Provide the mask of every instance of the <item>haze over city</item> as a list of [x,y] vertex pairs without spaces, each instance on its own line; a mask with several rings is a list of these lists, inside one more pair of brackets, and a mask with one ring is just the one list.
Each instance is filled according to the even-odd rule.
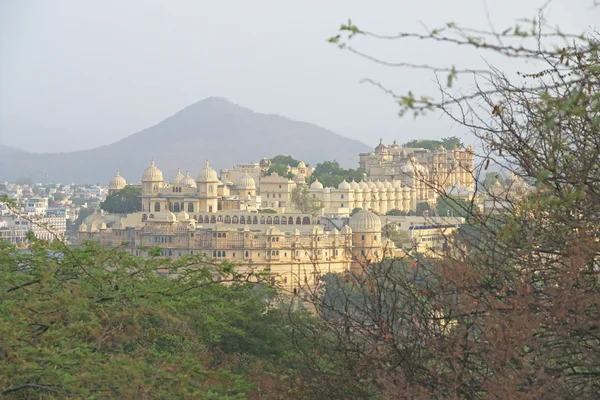
[[[319,125],[345,136],[374,146],[381,136],[386,142],[467,134],[464,129],[434,115],[416,120],[397,117],[397,107],[389,97],[375,87],[359,83],[362,78],[373,78],[398,92],[435,90],[434,77],[428,72],[384,67],[339,49],[326,41],[349,18],[363,29],[389,34],[401,31],[424,31],[423,24],[431,29],[452,21],[479,28],[493,27],[500,30],[514,22],[514,11],[519,9],[519,15],[534,17],[540,5],[537,1],[398,1],[377,1],[377,6],[363,1],[310,1],[294,2],[268,1],[185,1],[170,3],[159,1],[48,1],[4,0],[0,5],[0,143],[36,152],[73,151],[108,144],[155,124],[191,104],[211,96],[219,96],[259,112],[276,114]],[[355,45],[359,49],[389,61],[418,60],[423,63],[475,67],[484,63],[484,55],[460,50],[441,58],[440,47],[418,41],[395,43],[357,40]],[[547,20],[568,32],[593,24],[594,15],[568,1],[553,1],[546,9]],[[469,78],[460,83],[469,86]]]

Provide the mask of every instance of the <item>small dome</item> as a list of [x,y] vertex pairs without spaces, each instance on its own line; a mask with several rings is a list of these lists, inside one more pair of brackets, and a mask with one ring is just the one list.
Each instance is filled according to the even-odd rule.
[[379,189],[384,188],[385,188],[385,186],[383,182],[379,181],[378,180],[375,184],[375,187]]
[[391,188],[393,186],[391,182],[386,180],[387,181],[383,182],[385,188]]
[[362,181],[358,184],[358,185],[360,189],[364,189],[368,188],[368,186],[366,182]]
[[375,152],[379,154],[387,153],[388,151],[387,147],[383,144],[383,140],[381,138],[380,141],[379,145],[375,148]]
[[118,168],[116,171],[116,175],[110,180],[109,185],[109,189],[114,190],[119,190],[126,186],[126,182],[124,178],[120,175]]
[[395,138],[392,145],[390,145],[390,148],[395,149],[401,148],[400,147],[397,143],[396,139]]
[[180,184],[185,185],[191,187],[196,187],[196,183],[193,178],[189,175],[189,171],[186,171],[186,175],[182,178]]
[[367,183],[367,187],[370,189],[376,188],[376,184],[372,181],[370,181]]
[[300,161],[298,165],[298,168],[306,168],[306,164],[302,161]]
[[351,188],[355,190],[358,188],[359,188],[359,184],[353,180],[350,183]]
[[196,180],[196,182],[218,182],[218,179],[216,171],[209,166],[209,163],[207,159],[205,166],[198,174]]
[[389,193],[393,193],[394,192],[394,188],[391,186],[390,185],[387,189],[388,194]]
[[316,189],[321,190],[323,189],[323,185],[317,180],[311,184],[310,188],[312,189]]
[[155,182],[159,181],[162,182],[163,180],[163,176],[161,170],[156,167],[155,164],[154,160],[152,160],[150,165],[144,172],[142,177],[142,181],[151,181]]
[[370,211],[363,208],[362,210],[352,216],[349,221],[349,225],[353,232],[381,232],[381,219],[377,215]]
[[254,178],[247,173],[242,174],[236,183],[236,188],[239,189],[245,189],[243,190],[252,189],[256,189],[256,184]]
[[181,172],[179,168],[178,167],[177,174],[173,177],[171,178],[170,183],[171,184],[180,184],[184,176]]
[[325,193],[330,193],[331,191],[332,190],[328,187],[325,187],[323,191]]
[[351,234],[352,232],[351,228],[348,225],[344,225],[344,227],[342,227],[341,232],[343,234],[348,235],[346,234]]
[[344,179],[338,186],[338,189],[341,190],[349,190],[351,189],[351,185]]
[[233,185],[233,182],[230,181],[227,175],[224,175],[222,171],[221,176],[221,180],[224,185],[228,186]]

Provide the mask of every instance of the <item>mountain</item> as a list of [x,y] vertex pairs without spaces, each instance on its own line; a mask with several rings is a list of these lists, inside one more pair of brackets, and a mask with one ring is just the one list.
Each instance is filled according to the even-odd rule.
[[291,155],[313,165],[324,160],[337,160],[342,166],[356,168],[358,164],[358,153],[372,150],[362,142],[347,138],[312,124],[293,120],[281,116],[258,113],[220,98],[211,97],[191,105],[156,125],[129,136],[112,144],[88,150],[63,153],[46,153],[42,154],[3,152],[0,158],[0,180],[14,181],[20,178],[29,177],[36,181],[44,181],[46,172],[50,182],[107,183],[118,168],[129,183],[137,183],[152,158],[163,172],[165,180],[176,173],[178,166],[184,171],[188,168],[194,177],[208,159],[214,169],[229,168],[236,164],[253,161],[258,162],[263,156],[272,157],[279,154]]
[[10,154],[21,154],[25,153],[25,151],[21,149],[14,147],[3,145],[0,144],[0,156],[2,156]]

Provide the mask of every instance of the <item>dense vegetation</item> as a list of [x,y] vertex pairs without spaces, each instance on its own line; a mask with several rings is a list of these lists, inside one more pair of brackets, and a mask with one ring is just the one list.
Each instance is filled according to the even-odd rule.
[[364,170],[360,169],[345,169],[340,166],[338,162],[334,160],[335,161],[326,161],[317,164],[315,170],[308,181],[309,184],[318,179],[322,183],[324,187],[328,187],[337,188],[340,183],[344,180],[348,182],[353,180],[360,183],[364,178]]
[[118,213],[123,214],[136,212],[141,210],[141,188],[137,188],[129,185],[122,189],[111,194],[101,203],[100,207],[101,209],[110,213]]
[[463,148],[464,145],[460,139],[455,136],[444,138],[440,140],[415,139],[405,143],[403,146],[410,148],[422,148],[432,150],[438,150],[442,145],[446,150],[451,150],[457,148]]
[[[297,297],[281,299],[259,271],[237,272],[233,265],[194,255],[174,260],[158,257],[158,249],[149,249],[152,257],[144,259],[89,244],[77,249],[33,240],[31,252],[21,252],[0,241],[0,392],[7,398],[133,398],[268,399],[527,398],[596,398],[600,390],[600,53],[598,38],[552,31],[538,19],[530,30],[517,26],[500,33],[468,30],[451,24],[424,35],[402,33],[393,39],[418,38],[485,50],[514,59],[524,58],[540,69],[532,74],[520,74],[524,81],[512,82],[496,68],[485,72],[485,83],[462,97],[397,96],[401,112],[419,115],[437,110],[468,128],[480,139],[484,153],[483,172],[492,161],[532,183],[531,191],[518,197],[485,193],[498,205],[495,213],[485,214],[468,202],[441,195],[437,211],[463,213],[468,222],[460,231],[460,244],[431,259],[413,252],[405,258],[366,263],[344,275],[321,273],[323,285],[301,291],[312,312],[303,311]],[[349,23],[331,41],[345,48],[352,37],[359,35],[380,38]],[[460,74],[472,74],[474,69],[430,68],[449,73],[445,92]],[[543,46],[546,38],[565,39],[565,47]],[[422,202],[420,210],[432,212],[430,205]],[[311,200],[299,190],[298,201]],[[330,164],[321,170],[340,172]],[[384,234],[393,239],[391,225]]]

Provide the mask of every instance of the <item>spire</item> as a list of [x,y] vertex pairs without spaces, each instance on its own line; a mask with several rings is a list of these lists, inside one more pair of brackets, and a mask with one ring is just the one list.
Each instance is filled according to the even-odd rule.
[[153,158],[151,161],[151,167],[155,167],[155,162]]
[[206,159],[205,166],[207,168],[209,168],[209,161],[210,160]]
[[116,176],[120,176],[120,172],[119,169],[116,169]]
[[383,140],[384,139],[380,138],[380,144],[383,144]]
[[186,170],[186,177],[190,176],[189,175],[189,170]]
[[181,174],[180,169],[178,166],[178,174]]

